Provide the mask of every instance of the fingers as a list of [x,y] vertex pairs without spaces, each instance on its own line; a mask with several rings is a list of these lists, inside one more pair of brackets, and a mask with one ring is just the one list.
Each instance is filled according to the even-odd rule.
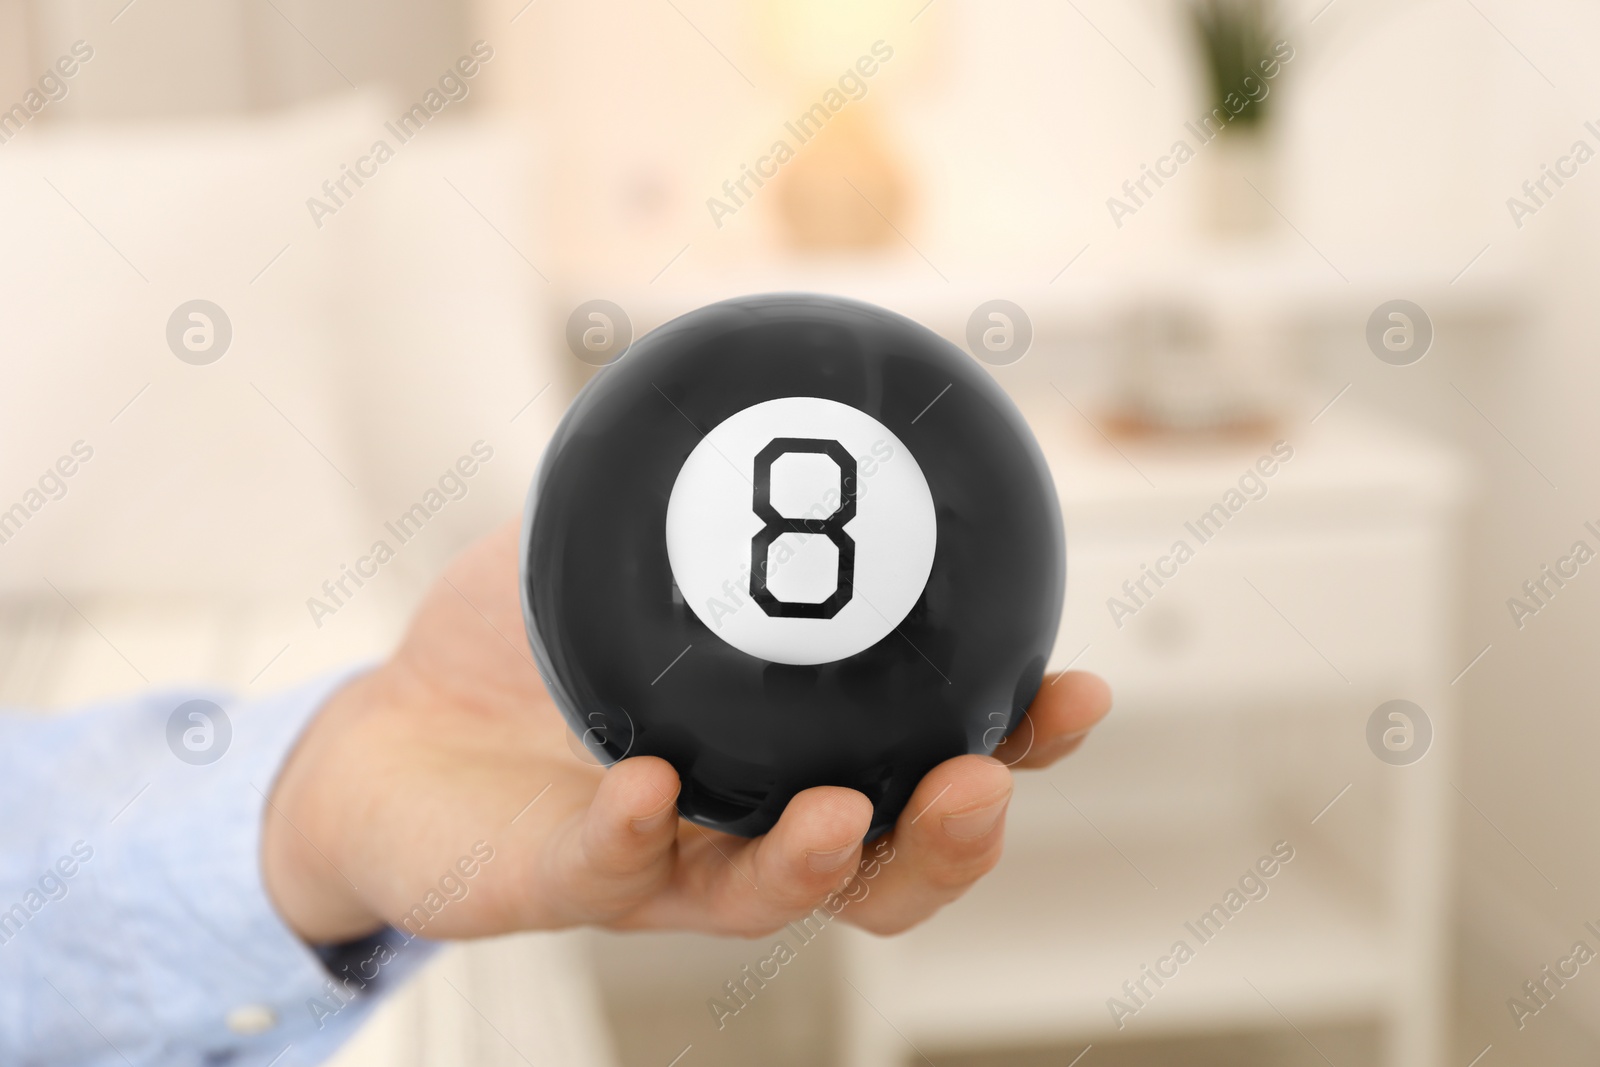
[[678,825],[676,800],[680,784],[672,765],[656,757],[637,757],[619,762],[602,775],[591,803],[559,829],[545,853],[538,881],[544,901],[565,903],[563,922],[602,922],[633,909],[663,886],[672,875]]
[[888,842],[892,852],[874,851],[880,866],[867,894],[843,914],[849,922],[876,933],[896,933],[916,924],[956,898],[999,861],[1003,844],[1004,816],[1012,794],[1011,772],[992,757],[970,755],[954,758],[934,768],[919,784]]
[[[1026,719],[994,754],[1002,761],[1019,768],[1039,768],[1048,766],[1070,753],[1082,743],[1090,730],[1102,720],[1111,708],[1112,696],[1108,684],[1096,675],[1079,671],[1070,671],[1046,678],[1028,711]],[[1022,746],[1027,752],[1019,758],[1006,756],[1010,746]]]
[[[839,787],[816,787],[793,797],[773,831],[750,842],[679,821],[674,805],[679,783],[669,764],[647,756],[621,762],[605,774],[592,805],[551,850],[559,899],[583,902],[584,913],[566,921],[608,922],[618,927],[676,927],[752,937],[812,912],[857,873],[872,806],[863,794]],[[851,894],[848,920],[874,932],[893,933],[918,923],[961,894],[999,861],[1012,786],[1010,772],[1000,759],[964,755],[939,765],[920,782],[888,842],[890,861],[878,848],[876,874],[867,894]],[[1111,693],[1102,679],[1084,672],[1068,672],[1046,681],[1028,712],[1032,745],[1016,766],[1044,767],[1070,752],[1110,709]]]
[[[850,922],[877,933],[896,933],[922,921],[961,895],[999,861],[1003,845],[1005,813],[1011,796],[1012,784],[1004,745],[996,753],[1001,759],[965,755],[939,765],[920,782],[888,841],[890,861],[879,856],[880,866],[867,894],[847,914]],[[1029,709],[1026,722],[1005,743],[1027,745],[1022,756],[1012,758],[1016,767],[1045,767],[1072,751],[1111,708],[1111,693],[1105,682],[1091,673],[1069,672],[1047,679]]]
[[831,786],[808,789],[792,799],[774,829],[753,843],[753,887],[724,878],[733,893],[729,903],[738,908],[747,924],[758,929],[771,929],[813,908],[826,894],[842,887],[859,862],[863,839],[870,826],[872,807],[866,796],[852,789]]
[[870,826],[872,806],[865,796],[853,790],[832,786],[807,789],[791,799],[775,827],[763,837],[747,841],[685,823],[680,831],[676,873],[672,888],[626,919],[624,925],[670,925],[740,936],[759,936],[811,912],[851,877],[859,863],[863,837]]

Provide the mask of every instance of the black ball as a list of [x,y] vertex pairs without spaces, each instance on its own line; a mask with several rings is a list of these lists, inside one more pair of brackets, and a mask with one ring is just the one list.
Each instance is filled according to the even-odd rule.
[[795,793],[824,783],[858,789],[874,803],[871,837],[891,827],[924,773],[963,753],[990,753],[1019,721],[1037,691],[1061,616],[1065,575],[1064,536],[1058,502],[1042,452],[1012,402],[979,365],[942,338],[904,317],[864,303],[810,295],[772,295],[729,300],[683,315],[640,340],[581,390],[543,453],[522,527],[522,596],[528,632],[538,669],[570,726],[605,763],[646,753],[668,760],[681,776],[680,813],[701,825],[749,837],[769,830]]

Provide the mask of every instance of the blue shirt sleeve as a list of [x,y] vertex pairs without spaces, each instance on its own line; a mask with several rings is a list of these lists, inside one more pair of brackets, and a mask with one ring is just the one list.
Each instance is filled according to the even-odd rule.
[[336,953],[307,946],[280,920],[265,891],[260,865],[261,833],[275,779],[303,727],[327,698],[356,672],[345,671],[270,697],[240,703],[221,693],[165,692],[55,716],[0,713],[0,1064],[214,1066],[236,1062],[291,1067],[324,1061],[372,1012],[379,983],[389,989],[428,957],[430,946],[390,931]]

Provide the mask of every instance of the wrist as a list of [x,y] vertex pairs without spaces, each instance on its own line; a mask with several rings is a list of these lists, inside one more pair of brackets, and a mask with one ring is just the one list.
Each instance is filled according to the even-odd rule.
[[343,793],[346,781],[361,774],[349,744],[352,724],[369,714],[383,668],[355,679],[336,691],[314,715],[286,760],[268,796],[263,816],[261,858],[263,882],[270,900],[285,923],[307,943],[320,944],[348,941],[379,929],[384,924],[358,887],[345,842],[360,808],[349,804]]

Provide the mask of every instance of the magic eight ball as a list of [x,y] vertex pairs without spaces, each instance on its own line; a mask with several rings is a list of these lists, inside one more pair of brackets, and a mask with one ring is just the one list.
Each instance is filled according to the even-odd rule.
[[669,761],[681,776],[680,813],[703,826],[750,837],[771,829],[792,795],[819,784],[856,788],[875,805],[871,837],[891,827],[922,776],[957,754],[991,752],[1019,721],[1038,689],[1063,608],[1064,538],[1058,503],[1042,453],[1014,405],[979,364],[936,334],[886,309],[828,296],[772,295],[728,300],[684,315],[642,338],[582,389],[545,449],[529,497],[523,528],[521,589],[528,632],[538,669],[570,726],[603,762],[650,754]]

